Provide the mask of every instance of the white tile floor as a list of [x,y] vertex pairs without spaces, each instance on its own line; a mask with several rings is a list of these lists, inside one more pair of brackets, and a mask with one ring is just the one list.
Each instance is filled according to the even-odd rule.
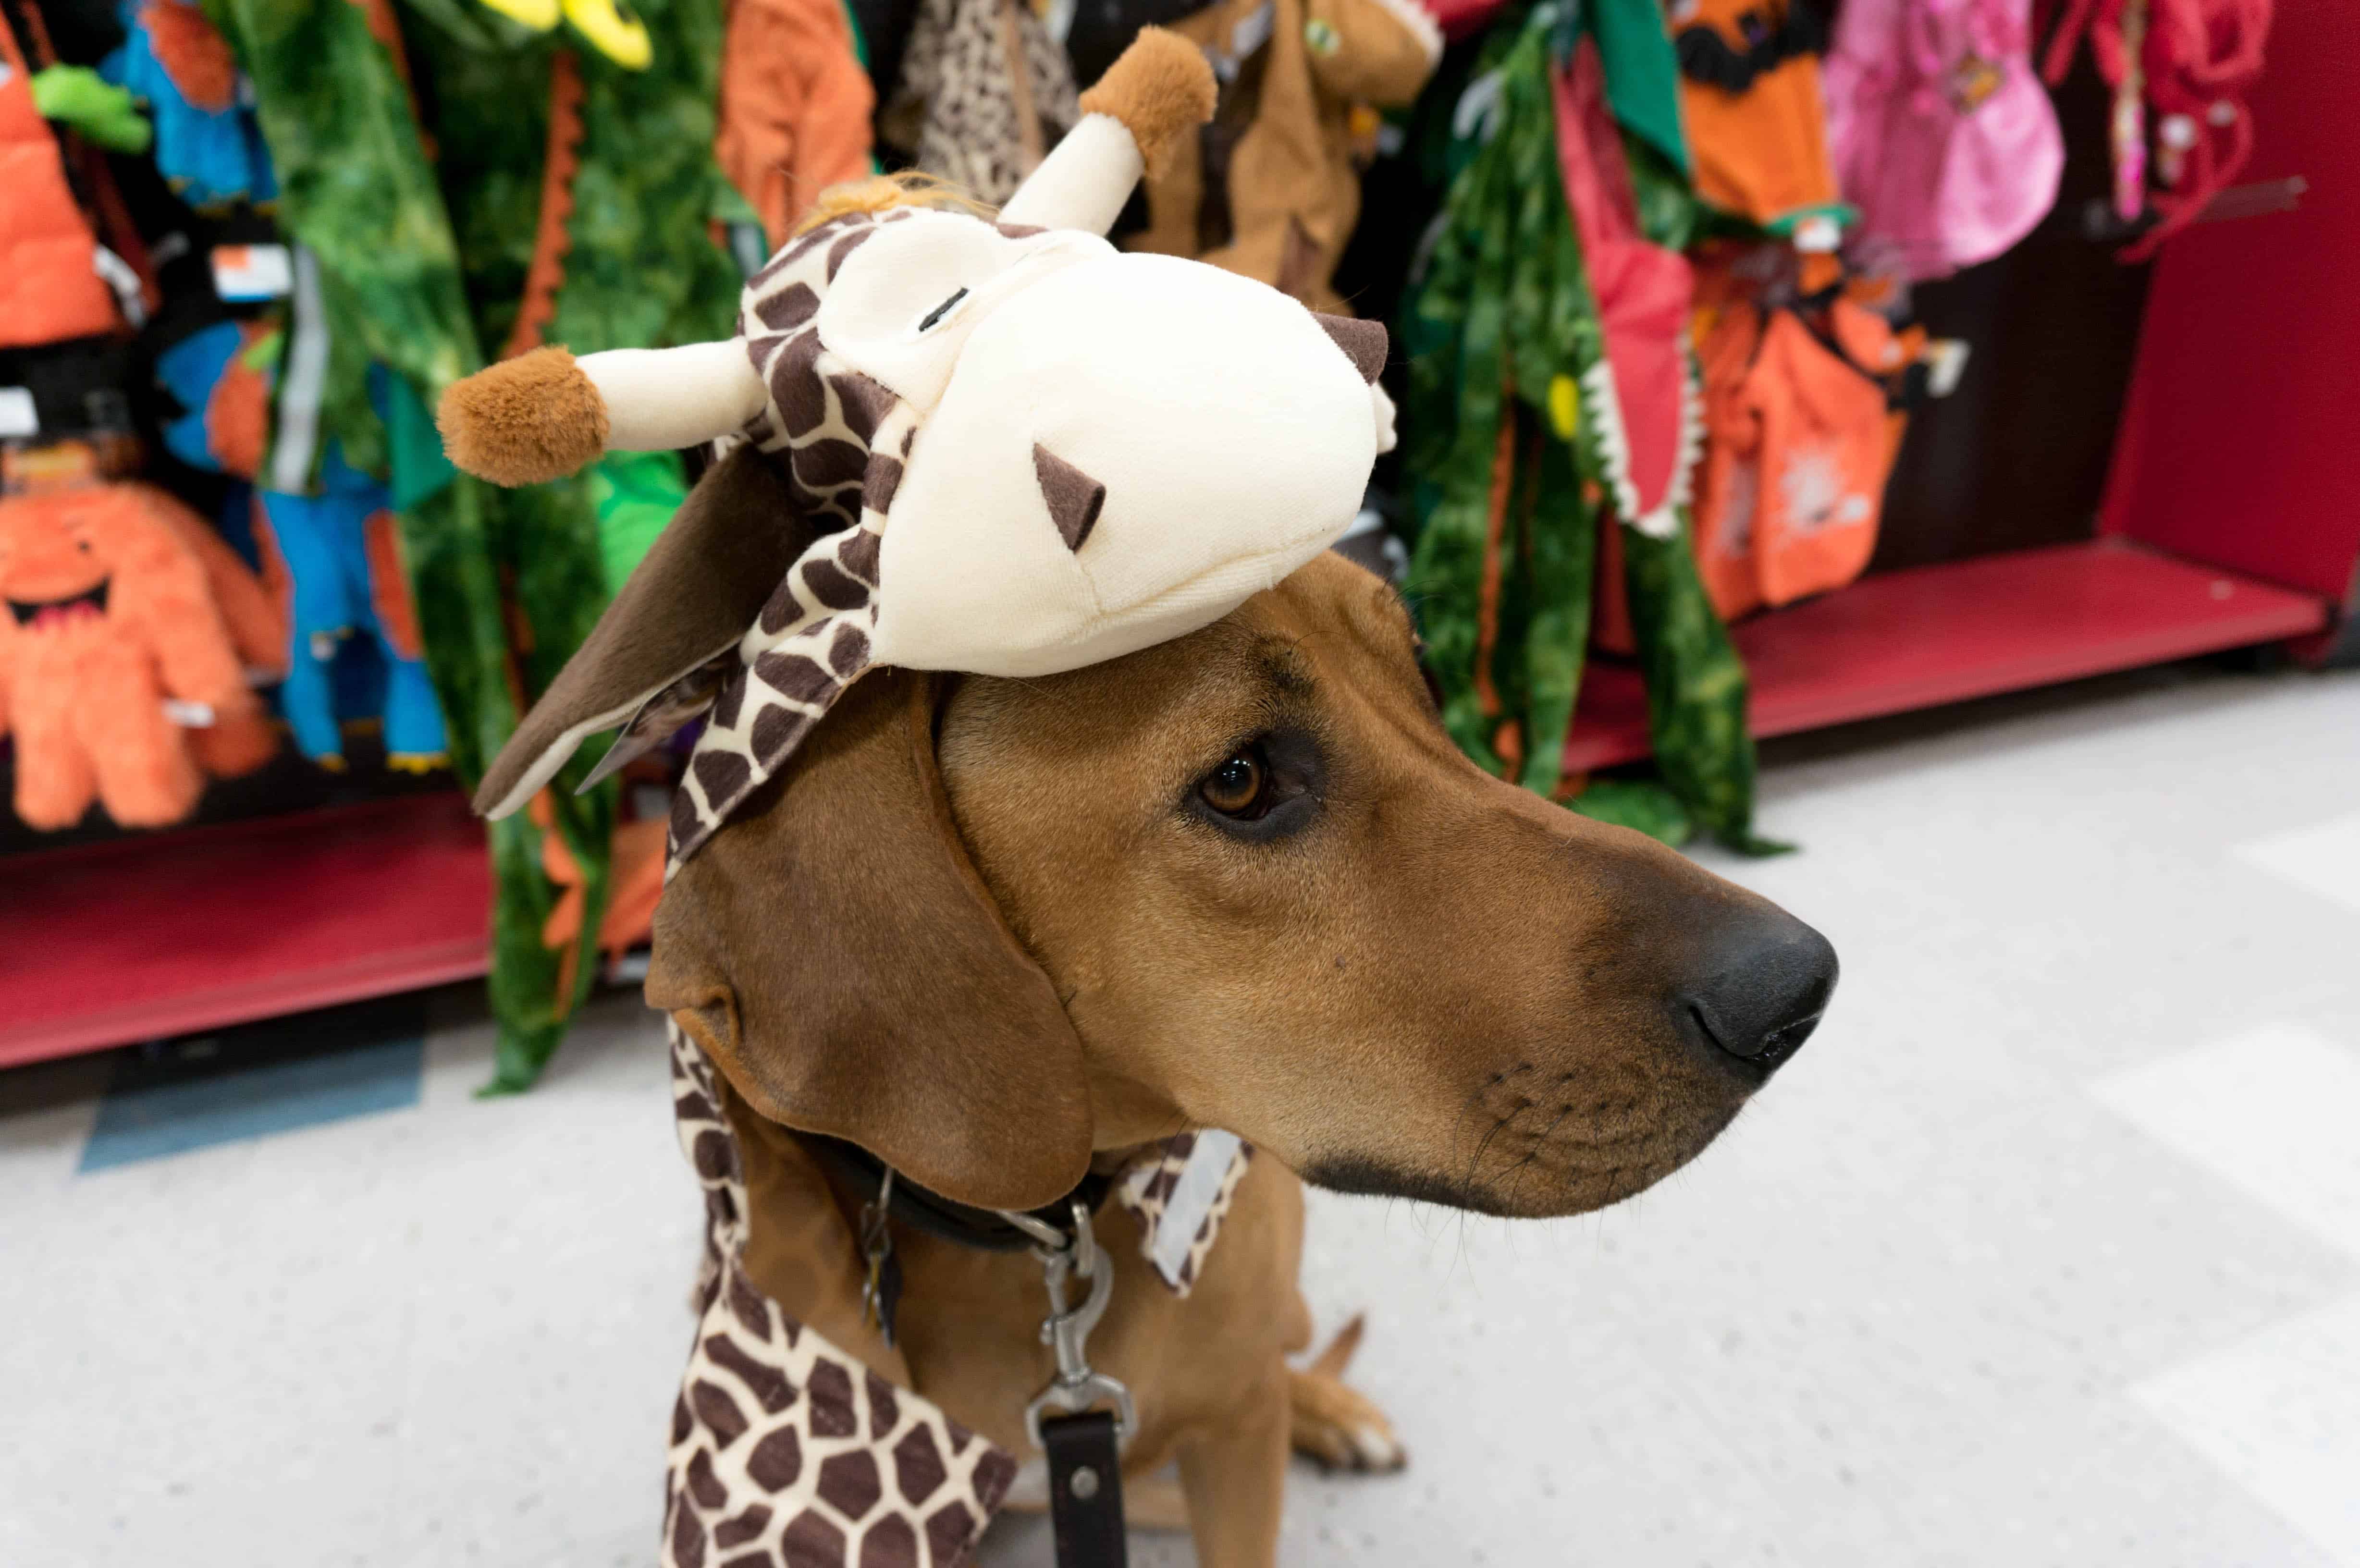
[[[1778,746],[1765,778],[1765,827],[1808,848],[1774,863],[1712,862],[1822,926],[1847,971],[1830,1023],[1720,1146],[1660,1189],[1606,1214],[1542,1225],[1474,1221],[1411,1204],[1316,1196],[1306,1283],[1326,1323],[1365,1306],[1371,1328],[1355,1376],[1397,1418],[1414,1461],[1398,1478],[1334,1481],[1298,1467],[1282,1556],[1290,1564],[2234,1565],[2360,1565],[2360,677],[2255,679],[2181,670]],[[683,1344],[696,1209],[671,1136],[657,1034],[634,1005],[602,1004],[533,1096],[477,1103],[487,1040],[461,1011],[431,1034],[416,1106],[76,1174],[104,1070],[91,1062],[0,1075],[0,1565],[644,1564],[659,1512],[658,1445]],[[1047,1562],[1044,1533],[1021,1522],[987,1546],[989,1568]],[[1142,1564],[1186,1563],[1185,1544],[1142,1540]]]

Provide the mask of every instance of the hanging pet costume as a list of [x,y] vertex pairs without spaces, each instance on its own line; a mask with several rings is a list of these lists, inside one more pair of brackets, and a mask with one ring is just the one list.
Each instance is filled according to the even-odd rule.
[[[1582,405],[1592,429],[1616,517],[1659,539],[1677,532],[1679,510],[1689,503],[1693,470],[1702,441],[1701,408],[1688,356],[1688,321],[1694,290],[1694,274],[1685,256],[1645,237],[1599,42],[1586,31],[1551,77],[1558,158],[1567,203],[1598,308],[1602,353],[1584,376]],[[1660,73],[1667,93],[1674,74],[1666,48]]]
[[387,764],[399,770],[422,773],[448,765],[444,722],[424,664],[424,651],[404,565],[389,490],[384,484],[351,467],[332,445],[320,465],[317,492],[307,495],[259,491],[257,499],[293,583],[290,673],[280,693],[281,709],[304,756],[333,771],[345,766],[332,675],[339,644],[349,637],[367,639],[384,670],[384,684],[379,702]]
[[[1680,278],[1640,250],[1601,180],[1614,138],[1592,128],[1597,88],[1589,61],[1601,58],[1613,102],[1612,53],[1584,7],[1569,31],[1568,13],[1543,6],[1489,38],[1478,73],[1451,112],[1453,176],[1433,246],[1403,312],[1411,347],[1407,428],[1418,528],[1410,577],[1451,737],[1482,767],[1539,793],[1572,797],[1577,810],[1606,813],[1562,763],[1585,669],[1593,591],[1601,575],[1618,578],[1627,593],[1662,789],[1652,821],[1683,835],[1692,821],[1748,852],[1774,848],[1753,833],[1754,751],[1745,727],[1746,674],[1697,576],[1686,537],[1680,456],[1688,448],[1685,352],[1660,343],[1662,293],[1677,307]],[[1612,241],[1601,257],[1623,294],[1615,334],[1603,330],[1587,243],[1594,232]],[[1642,410],[1651,421],[1644,452],[1631,437]],[[1635,354],[1652,326],[1659,344],[1652,360]],[[1578,228],[1569,192],[1589,208]]]
[[921,0],[901,56],[901,77],[879,120],[880,139],[905,153],[919,170],[938,176],[988,202],[1005,201],[1076,118],[1075,82],[1064,52],[1025,0]]
[[821,191],[869,171],[874,89],[858,51],[850,18],[841,0],[734,0],[727,11],[716,111],[716,159],[758,215],[771,246],[779,245]]
[[145,105],[155,122],[155,159],[158,169],[182,199],[202,211],[245,201],[260,206],[275,200],[279,189],[249,100],[242,103],[239,72],[227,43],[191,0],[149,0],[122,7],[126,41],[103,62],[102,72]]
[[1718,613],[1727,619],[1839,588],[1858,578],[1873,556],[1895,449],[1888,382],[1903,369],[1905,350],[1883,318],[1845,298],[1819,306],[1795,305],[1765,310],[1750,300],[1732,300],[1719,310],[1704,345],[1709,426],[1697,515],[1697,564]]
[[[2064,82],[2076,49],[2086,32],[2096,68],[2113,91],[2112,144],[2116,217],[2129,224],[2151,211],[2160,221],[2121,254],[2125,263],[2149,259],[2166,238],[2188,226],[2234,180],[2254,149],[2254,126],[2243,98],[2262,69],[2273,0],[2063,0],[2043,61],[2043,73],[2052,87]],[[2148,149],[2148,109],[2155,110],[2153,159]]]
[[1935,278],[2004,253],[2033,228],[2053,205],[2063,164],[2063,145],[2054,109],[2030,62],[2030,0],[1852,0],[1841,13],[1833,46],[1822,67],[1830,147],[1844,198],[1860,210],[1862,233],[1897,244],[1910,279]]
[[1258,278],[1324,311],[1347,309],[1329,281],[1360,217],[1362,149],[1374,146],[1375,109],[1404,107],[1414,102],[1441,57],[1443,40],[1437,25],[1415,0],[1223,0],[1175,27],[1205,49],[1221,83],[1216,117],[1198,137],[1185,139],[1166,167],[1147,181],[1151,226],[1131,242],[1133,248],[1191,256]]
[[[534,353],[454,385],[441,415],[453,461],[505,484],[573,472],[607,451],[720,441],[730,448],[485,778],[477,804],[495,814],[521,808],[592,733],[623,724],[604,768],[708,713],[672,820],[672,867],[696,853],[743,800],[782,769],[850,683],[879,665],[1022,677],[1077,669],[1202,628],[1325,550],[1352,520],[1393,412],[1373,380],[1386,341],[1379,325],[1317,316],[1267,286],[1186,260],[1118,253],[1101,238],[1142,172],[1211,113],[1212,75],[1193,46],[1151,30],[1082,103],[1084,117],[995,221],[910,203],[890,184],[840,201],[747,285],[738,340],[657,352]],[[1014,1461],[816,1333],[746,1277],[744,1167],[724,1105],[729,1084],[674,1020],[675,1078],[682,1137],[707,1190],[709,1248],[701,1325],[672,1427],[665,1561],[684,1566],[753,1550],[800,1563],[954,1563],[968,1551],[1013,1477]],[[1125,1179],[1160,1269],[1177,1289],[1193,1279],[1244,1151],[1210,1132]],[[1010,1212],[1083,1189],[1091,1156],[1086,1143],[1059,1154],[1057,1191],[1033,1191],[1025,1176],[955,1196]],[[908,1182],[955,1187],[939,1149],[925,1142],[874,1151]],[[846,1133],[814,1110],[808,1133]]]
[[1669,8],[1683,79],[1682,115],[1693,156],[1696,191],[1708,203],[1747,219],[1813,253],[1832,250],[1847,212],[1840,202],[1827,143],[1817,58],[1826,46],[1826,26],[1814,0],[1678,0]]
[[[290,597],[279,706],[303,756],[332,771],[345,767],[333,669],[344,638],[366,638],[384,673],[379,711],[388,766],[421,773],[447,764],[446,729],[423,660],[423,649],[387,485],[352,467],[331,441],[319,466],[316,488],[309,495],[255,490],[253,525],[286,569]],[[163,430],[167,447],[189,465],[253,481],[259,477],[268,434],[272,374],[257,364],[271,353],[271,331],[261,323],[223,321],[192,333],[157,356],[157,378],[188,410]]]
[[36,100],[30,61],[4,18],[0,16],[0,190],[6,192],[5,212],[0,212],[0,349],[43,344],[119,331],[123,323],[115,298],[101,273],[99,241],[71,185],[58,143]]

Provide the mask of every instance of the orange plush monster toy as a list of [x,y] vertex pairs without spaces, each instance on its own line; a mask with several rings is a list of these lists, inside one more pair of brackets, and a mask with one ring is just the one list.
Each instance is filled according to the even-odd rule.
[[188,815],[202,790],[202,775],[183,723],[250,724],[256,716],[238,657],[209,584],[207,566],[162,511],[169,503],[137,485],[107,485],[0,497],[0,593],[8,612],[0,633],[0,716],[16,733],[16,812],[31,827],[52,830],[77,824],[95,797],[118,824],[158,826]]

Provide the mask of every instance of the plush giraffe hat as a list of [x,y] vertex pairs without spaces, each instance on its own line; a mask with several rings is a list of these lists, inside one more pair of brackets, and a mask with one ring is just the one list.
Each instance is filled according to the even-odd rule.
[[[1274,289],[1190,260],[1117,252],[1103,237],[1149,162],[1211,116],[1215,83],[1201,53],[1174,34],[1148,28],[1083,102],[1085,116],[993,219],[907,202],[835,215],[789,243],[746,287],[738,340],[573,357],[546,348],[466,378],[444,397],[440,420],[454,463],[499,484],[533,483],[574,472],[606,451],[743,445],[707,479],[487,773],[476,804],[495,817],[519,809],[595,731],[624,724],[604,771],[710,708],[672,818],[675,865],[779,768],[853,680],[877,664],[1010,676],[1050,674],[1111,659],[1206,626],[1327,549],[1357,514],[1374,455],[1392,444],[1392,408],[1375,381],[1387,343],[1380,324],[1315,314]],[[769,575],[781,509],[804,523],[783,574]],[[748,538],[729,539],[718,514],[733,511]],[[748,574],[769,597],[747,610]]]

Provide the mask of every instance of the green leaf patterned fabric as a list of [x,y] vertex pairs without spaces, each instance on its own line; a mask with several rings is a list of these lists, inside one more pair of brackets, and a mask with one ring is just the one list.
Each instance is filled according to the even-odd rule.
[[[1402,325],[1411,367],[1403,423],[1415,535],[1409,587],[1445,696],[1444,721],[1457,743],[1482,766],[1539,793],[1556,793],[1589,638],[1604,465],[1581,402],[1584,376],[1604,354],[1595,302],[1564,196],[1550,88],[1553,44],[1567,15],[1546,4],[1497,27],[1462,94],[1434,111],[1450,118],[1449,185]],[[1621,810],[1615,816],[1681,833],[1688,817],[1748,853],[1775,849],[1752,833],[1754,768],[1743,669],[1699,580],[1684,528],[1662,541],[1623,528],[1619,536],[1658,767],[1679,811]],[[1688,223],[1668,158],[1648,143],[1627,137],[1650,237],[1676,238]],[[1486,656],[1483,620],[1488,597],[1493,623]]]
[[[515,726],[518,699],[544,689],[595,622],[609,596],[606,564],[588,479],[506,492],[455,472],[442,459],[426,410],[508,338],[522,295],[540,213],[552,55],[567,39],[530,36],[469,0],[411,0],[403,38],[421,98],[435,109],[433,158],[414,115],[410,90],[356,0],[206,0],[256,86],[258,117],[279,176],[281,226],[318,256],[333,349],[322,424],[354,463],[391,476],[431,671],[449,723],[454,768],[470,787]],[[578,48],[584,118],[563,283],[547,338],[583,352],[727,336],[732,332],[738,275],[706,234],[720,177],[711,157],[721,27],[720,0],[661,0],[639,10],[655,44],[653,67],[631,73]],[[615,787],[573,794],[593,761],[581,757],[557,779],[549,795],[552,825],[584,878],[581,933],[570,953],[544,945],[542,929],[563,892],[543,871],[540,829],[523,814],[488,827],[496,890],[489,990],[500,1033],[491,1092],[514,1092],[533,1083],[595,978],[615,810]],[[364,381],[373,363],[393,373],[383,424],[371,410]]]

